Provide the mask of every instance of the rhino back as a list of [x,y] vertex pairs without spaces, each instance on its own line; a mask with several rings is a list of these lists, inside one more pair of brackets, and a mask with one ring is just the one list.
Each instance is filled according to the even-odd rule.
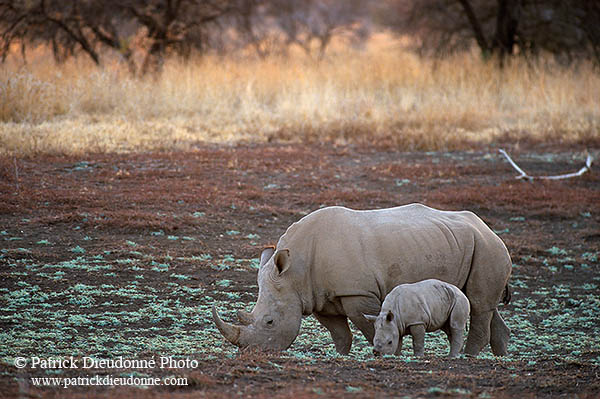
[[386,295],[397,285],[433,278],[448,282],[462,288],[468,278],[475,248],[483,245],[491,247],[498,246],[494,240],[495,234],[476,216],[469,212],[452,212],[435,210],[419,203],[399,207],[379,210],[357,211],[341,207],[324,208],[308,215],[292,225],[280,239],[277,248],[289,248],[294,255],[298,274],[303,276],[304,284],[310,284],[312,293],[305,293],[316,297],[315,310],[320,311],[319,306],[335,297],[374,295],[382,302]]
[[390,310],[399,318],[399,322],[403,330],[412,325],[423,324],[428,332],[439,330],[448,320],[452,311],[455,306],[465,306],[464,300],[468,308],[468,300],[464,295],[457,287],[441,281],[433,279],[429,279],[411,284],[403,284],[396,287],[387,295],[382,306],[382,312]]

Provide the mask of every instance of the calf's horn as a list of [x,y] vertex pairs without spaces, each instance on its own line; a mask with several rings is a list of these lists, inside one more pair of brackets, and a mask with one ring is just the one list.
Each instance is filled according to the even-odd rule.
[[241,331],[240,327],[229,323],[224,322],[219,316],[215,306],[213,304],[212,308],[212,312],[213,318],[217,327],[223,336],[234,345],[238,345],[240,333]]

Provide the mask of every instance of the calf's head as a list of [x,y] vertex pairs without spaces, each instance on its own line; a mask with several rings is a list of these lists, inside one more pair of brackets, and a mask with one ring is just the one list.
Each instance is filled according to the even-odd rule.
[[212,308],[213,318],[218,329],[228,341],[240,347],[255,347],[267,350],[283,350],[288,348],[298,335],[302,316],[302,301],[295,288],[293,271],[291,267],[290,253],[288,249],[278,250],[266,248],[261,255],[258,277],[259,294],[257,302],[251,313],[240,311],[238,315],[241,325],[236,325],[225,322],[220,318],[215,307]]
[[383,310],[383,308],[378,316],[368,315],[363,315],[366,319],[374,323],[375,331],[375,335],[373,340],[374,350],[376,353],[389,354],[394,354],[398,347],[400,336],[394,313],[390,310]]

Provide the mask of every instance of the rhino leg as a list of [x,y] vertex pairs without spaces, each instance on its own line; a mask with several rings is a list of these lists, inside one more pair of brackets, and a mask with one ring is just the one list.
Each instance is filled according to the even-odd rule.
[[494,355],[499,356],[503,356],[508,354],[507,349],[510,333],[511,332],[509,328],[505,323],[499,313],[497,309],[495,309],[492,316],[491,325],[491,334],[490,338],[491,348]]
[[448,357],[452,358],[458,356],[462,348],[464,341],[464,327],[451,327],[451,323],[447,322],[442,328],[446,335],[450,344],[450,351]]
[[352,322],[362,333],[370,344],[372,344],[375,333],[374,323],[370,322],[363,316],[364,314],[373,315],[377,315],[381,308],[381,301],[375,297],[356,297],[343,297],[341,300],[342,306],[348,317]]
[[399,336],[398,341],[398,345],[396,350],[395,353],[396,356],[400,356],[402,351],[403,341],[403,337],[401,336]]
[[424,356],[424,349],[425,327],[422,323],[417,325],[413,325],[409,327],[410,335],[412,336],[413,344],[413,348],[414,356],[420,357]]
[[450,348],[449,357],[454,357],[458,356],[463,345],[464,339],[463,335],[464,329],[451,329],[450,333],[448,336],[450,343]]
[[[498,304],[503,296],[512,266],[506,248],[502,245],[488,245],[484,242],[479,243],[479,250],[474,253],[470,274],[463,291],[470,301],[471,308],[470,327],[464,351],[466,355],[475,356],[486,346],[490,343],[492,318]],[[502,332],[498,336],[494,331],[494,338],[495,344],[503,341]],[[495,262],[489,262],[495,257],[499,258]],[[498,326],[505,323],[493,322]]]
[[449,341],[451,341],[451,336],[450,323],[448,322],[442,326],[441,329],[446,335]]
[[455,305],[446,324],[443,329],[446,333],[450,342],[450,350],[449,357],[457,357],[461,350],[464,342],[464,333],[469,316],[469,304],[461,302]]
[[493,312],[491,311],[487,311],[479,313],[473,312],[472,311],[470,319],[470,327],[464,352],[468,355],[475,356],[490,342],[490,325]]
[[349,353],[352,343],[352,334],[350,330],[346,316],[326,316],[315,313],[314,315],[318,321],[328,329],[335,344],[337,352],[344,355]]

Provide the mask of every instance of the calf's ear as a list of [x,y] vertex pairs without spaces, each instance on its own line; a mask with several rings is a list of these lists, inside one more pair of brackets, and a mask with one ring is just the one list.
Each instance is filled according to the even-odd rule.
[[289,267],[290,263],[290,258],[289,249],[282,249],[284,250],[279,250],[276,252],[274,262],[277,269],[279,273],[280,274],[286,271]]
[[394,318],[394,314],[390,311],[389,310],[386,316],[386,321],[388,322],[392,322]]
[[376,321],[377,317],[378,316],[373,315],[363,314],[363,317],[370,322],[374,323]]

